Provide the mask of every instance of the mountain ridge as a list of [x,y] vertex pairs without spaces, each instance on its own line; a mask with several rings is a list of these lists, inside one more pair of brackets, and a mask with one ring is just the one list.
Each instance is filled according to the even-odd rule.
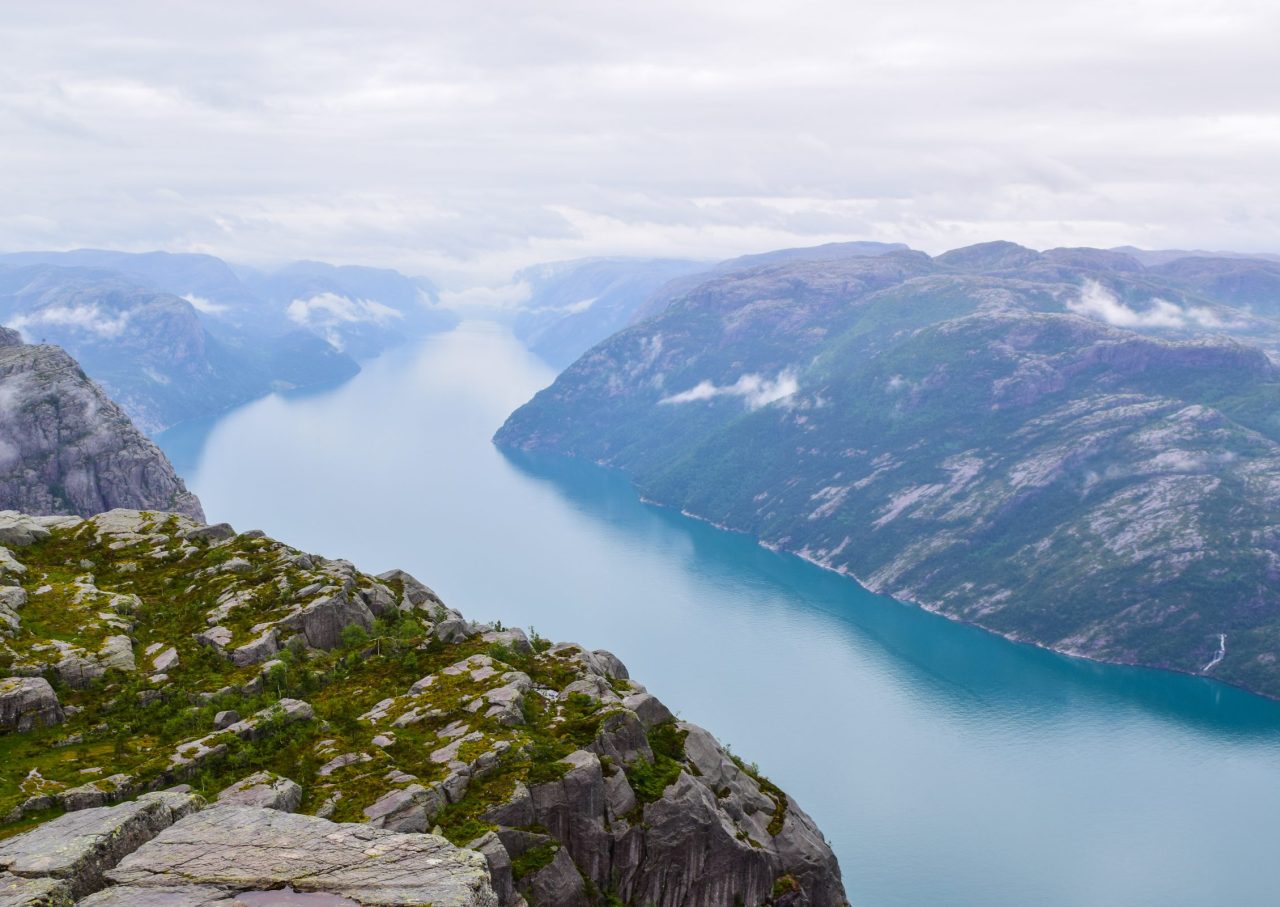
[[[624,330],[589,352],[510,418],[494,437],[499,446],[553,451],[625,470],[645,498],[736,530],[862,580],[868,587],[1024,641],[1098,659],[1202,673],[1271,695],[1280,695],[1274,657],[1280,626],[1267,617],[1280,603],[1269,589],[1280,574],[1280,500],[1275,496],[1280,433],[1275,321],[1251,310],[1236,288],[1177,282],[1122,253],[1078,248],[1041,253],[1003,242],[938,256],[896,252],[875,258],[791,263],[711,278],[673,301],[656,317]],[[1240,267],[1234,262],[1208,265],[1213,275]]]

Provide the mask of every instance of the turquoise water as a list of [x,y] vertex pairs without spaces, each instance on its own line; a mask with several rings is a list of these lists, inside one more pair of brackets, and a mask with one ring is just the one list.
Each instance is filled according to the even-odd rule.
[[159,439],[215,519],[260,529],[307,550],[351,559],[366,571],[407,568],[471,618],[535,627],[545,635],[615,651],[647,686],[686,718],[706,726],[791,793],[817,819],[838,853],[852,901],[867,907],[930,905],[1191,905],[1268,904],[1280,902],[1280,705],[1201,679],[1091,664],[1011,643],[875,595],[796,558],[767,551],[748,539],[641,503],[622,477],[588,465],[544,457],[506,457],[488,442],[506,415],[554,376],[498,326],[471,324],[377,361],[343,387],[302,396],[266,398],[208,423],[184,426]]

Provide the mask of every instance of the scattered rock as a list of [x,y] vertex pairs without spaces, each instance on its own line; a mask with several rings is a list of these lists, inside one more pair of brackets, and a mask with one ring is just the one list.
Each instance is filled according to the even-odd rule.
[[162,652],[153,659],[153,666],[155,671],[159,673],[166,673],[177,667],[180,663],[180,659],[177,651],[174,647],[169,647]]
[[195,634],[196,641],[213,648],[222,653],[231,642],[234,634],[227,628],[222,626],[214,626],[208,630]]

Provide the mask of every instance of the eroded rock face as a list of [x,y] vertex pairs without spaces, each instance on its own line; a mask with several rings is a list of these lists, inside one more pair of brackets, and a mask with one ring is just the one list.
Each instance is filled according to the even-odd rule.
[[434,907],[498,907],[483,855],[460,849],[433,835],[391,833],[365,825],[337,824],[312,817],[287,814],[272,809],[225,807],[197,813],[174,825],[124,859],[108,876],[113,883],[145,891],[182,885],[213,885],[234,891],[264,890],[290,885],[300,892],[322,892],[350,897],[365,907],[399,907],[410,904],[430,904]]
[[[0,418],[0,506],[34,514],[75,514],[86,516],[120,507],[177,512],[204,521],[200,502],[185,487],[162,452],[138,431],[125,413],[84,373],[70,356],[55,346],[25,346],[15,332],[0,327]],[[13,530],[0,528],[0,537]]]
[[72,895],[81,896],[103,887],[105,872],[165,828],[201,806],[202,800],[190,794],[164,792],[146,795],[133,802],[114,807],[87,809],[66,814],[16,838],[0,843],[0,868],[15,876],[66,882]]

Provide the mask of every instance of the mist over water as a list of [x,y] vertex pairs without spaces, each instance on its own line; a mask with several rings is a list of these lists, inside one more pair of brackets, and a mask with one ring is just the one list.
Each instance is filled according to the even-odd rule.
[[158,439],[214,520],[260,529],[302,549],[349,559],[370,573],[403,566],[470,618],[536,628],[546,636],[615,651],[638,679],[687,719],[703,724],[793,795],[833,840],[852,902],[864,907],[1270,903],[1280,888],[1280,705],[1203,679],[1082,662],[1006,641],[867,592],[851,581],[672,512],[641,504],[622,475],[552,457],[502,454],[488,440],[510,411],[555,377],[500,327],[474,323],[377,360],[340,388],[298,396],[270,396],[210,422],[181,426]]

